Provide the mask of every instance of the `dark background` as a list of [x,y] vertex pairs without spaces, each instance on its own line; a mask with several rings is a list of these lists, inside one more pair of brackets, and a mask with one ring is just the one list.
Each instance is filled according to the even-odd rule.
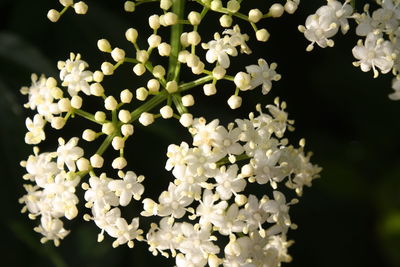
[[[232,59],[232,74],[262,57],[270,63],[277,62],[282,81],[273,84],[271,94],[264,96],[257,90],[242,95],[246,104],[238,111],[230,111],[225,102],[234,89],[230,84],[220,84],[218,96],[207,98],[198,94],[196,106],[192,109],[195,116],[205,116],[209,119],[219,117],[225,123],[246,115],[257,103],[270,104],[276,95],[287,101],[290,117],[296,121],[296,132],[289,135],[294,145],[302,137],[307,138],[307,149],[314,152],[313,162],[323,167],[322,178],[315,181],[313,187],[306,189],[300,203],[291,209],[292,220],[299,225],[299,229],[288,234],[296,242],[289,250],[295,261],[284,266],[331,267],[400,266],[400,121],[400,103],[389,100],[387,96],[391,91],[391,76],[387,75],[374,80],[371,73],[363,73],[352,65],[351,49],[356,43],[354,28],[345,36],[337,34],[335,48],[323,49],[317,48],[311,53],[304,52],[308,42],[297,30],[298,25],[304,23],[306,17],[326,1],[303,0],[299,10],[295,15],[262,22],[259,26],[267,27],[272,36],[268,43],[257,43],[248,25],[242,27],[251,37],[250,45],[254,52],[251,56]],[[72,231],[57,249],[50,242],[43,245],[39,242],[40,236],[32,230],[37,222],[30,221],[25,214],[21,214],[18,200],[24,193],[22,176],[25,172],[18,164],[31,153],[31,148],[23,142],[25,130],[25,116],[33,116],[21,107],[28,100],[19,94],[19,87],[30,84],[31,72],[57,77],[56,61],[68,59],[69,52],[80,52],[93,71],[99,68],[101,62],[110,58],[97,50],[96,43],[99,38],[108,38],[110,42],[128,50],[130,45],[124,39],[124,31],[131,26],[138,28],[143,36],[148,36],[147,20],[148,10],[158,8],[155,4],[138,7],[137,12],[128,14],[122,12],[123,1],[88,1],[90,11],[85,17],[68,12],[56,25],[45,19],[49,8],[60,8],[58,1],[0,0],[0,163],[1,184],[0,194],[2,206],[1,217],[1,266],[173,266],[172,262],[161,257],[155,258],[147,250],[145,244],[136,243],[134,250],[123,246],[113,250],[111,237],[100,244],[96,243],[98,228],[92,223],[83,222],[80,216],[88,211],[81,207],[81,215],[65,226]],[[171,177],[164,169],[166,147],[171,143],[179,143],[189,137],[175,121],[158,121],[154,126],[138,128],[135,135],[128,143],[132,148],[128,156],[130,169],[147,177],[145,197],[159,194]],[[145,85],[131,73],[131,66],[122,66],[115,78],[106,80],[107,90],[116,94],[124,88],[134,89]],[[217,17],[209,16],[201,28],[204,41],[211,40]],[[55,150],[59,133],[50,130],[42,151]],[[75,130],[85,124],[76,120],[62,133],[67,138],[81,134]],[[261,2],[265,13],[268,1],[249,1],[245,3],[252,7]],[[125,212],[136,216],[140,206]],[[96,102],[90,103],[86,107],[91,110]],[[84,150],[89,154],[94,148],[90,147]]]

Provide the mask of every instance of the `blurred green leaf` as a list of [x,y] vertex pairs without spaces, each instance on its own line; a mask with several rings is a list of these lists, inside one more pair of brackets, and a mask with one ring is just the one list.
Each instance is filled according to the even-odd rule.
[[55,76],[54,68],[52,66],[49,61],[39,50],[17,35],[13,33],[9,32],[0,32],[0,57],[14,63],[19,65],[28,69],[32,72],[37,72],[39,73],[44,72],[50,75]]
[[24,224],[16,221],[12,221],[8,223],[8,225],[18,238],[22,241],[31,249],[36,253],[41,256],[49,259],[55,266],[60,267],[66,267],[66,264],[62,258],[53,247],[45,245],[40,245],[37,239],[33,235],[34,232]]

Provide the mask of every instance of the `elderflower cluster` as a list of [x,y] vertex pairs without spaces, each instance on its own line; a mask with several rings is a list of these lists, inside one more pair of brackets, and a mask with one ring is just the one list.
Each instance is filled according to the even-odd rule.
[[[310,186],[313,179],[317,178],[320,168],[309,162],[310,155],[305,155],[302,147],[296,148],[288,144],[288,140],[283,137],[286,130],[292,128],[292,121],[287,118],[284,102],[280,104],[278,99],[275,105],[267,105],[270,114],[262,112],[258,105],[259,115],[250,114],[248,119],[239,119],[225,127],[216,119],[208,123],[204,118],[195,119],[189,131],[193,134],[193,148],[183,141],[180,145],[172,145],[168,146],[166,169],[171,170],[175,180],[169,184],[168,189],[160,194],[157,202],[151,199],[144,199],[144,207],[143,216],[156,216],[163,217],[158,225],[154,223],[146,236],[151,250],[155,255],[159,253],[167,257],[171,254],[176,260],[177,266],[217,266],[221,264],[225,266],[240,266],[246,264],[253,266],[280,266],[280,262],[290,262],[290,257],[287,253],[287,247],[291,244],[286,235],[289,228],[297,228],[290,220],[289,206],[298,202],[296,198],[287,201],[285,195],[280,191],[282,184],[301,195],[304,186]],[[273,191],[271,195],[265,194],[258,196],[247,193],[251,183],[262,185],[269,183]],[[229,237],[229,242],[225,242],[224,247],[217,247],[225,236]]]
[[[242,266],[277,266],[291,259],[286,249],[293,243],[287,237],[288,230],[297,228],[290,219],[289,207],[299,201],[286,192],[294,191],[297,196],[302,196],[304,186],[311,186],[313,180],[319,176],[320,168],[310,162],[311,153],[304,153],[304,138],[297,149],[283,136],[287,130],[293,130],[293,122],[285,111],[286,103],[275,99],[275,105],[267,105],[268,114],[263,112],[259,104],[256,108],[259,114],[250,113],[248,119],[237,119],[226,127],[222,126],[217,119],[207,123],[205,118],[191,113],[189,109],[195,104],[195,95],[187,92],[200,87],[207,97],[232,89],[226,102],[232,110],[241,107],[243,92],[260,88],[263,95],[268,94],[272,87],[272,83],[281,80],[276,64],[261,58],[236,73],[230,73],[230,68],[235,62],[235,57],[249,56],[252,52],[248,42],[252,38],[262,42],[267,42],[271,35],[265,28],[259,29],[257,23],[264,19],[273,19],[296,12],[300,0],[287,0],[285,4],[271,3],[266,11],[255,8],[242,12],[241,1],[199,0],[187,2],[188,10],[183,10],[183,0],[160,0],[160,10],[150,15],[147,22],[152,32],[147,37],[134,27],[125,30],[125,38],[132,48],[124,50],[105,38],[97,40],[97,48],[109,58],[92,71],[80,54],[71,53],[67,60],[58,62],[59,77],[32,76],[32,85],[21,88],[21,93],[29,97],[25,107],[36,113],[26,120],[27,132],[25,138],[26,144],[37,145],[46,140],[46,125],[58,130],[80,118],[88,121],[82,129],[74,128],[74,136],[67,142],[60,136],[56,152],[39,152],[39,147],[34,147],[34,153],[21,163],[27,173],[24,177],[29,183],[25,185],[26,193],[20,200],[32,220],[40,216],[40,225],[34,229],[43,235],[42,242],[52,240],[57,245],[70,232],[64,229],[62,218],[73,219],[78,215],[77,203],[82,200],[85,204],[84,220],[93,222],[100,230],[98,241],[104,240],[106,234],[114,239],[113,246],[128,245],[131,249],[136,241],[148,243],[151,253],[175,257],[177,266]],[[172,172],[173,179],[156,201],[145,195],[144,176],[133,172],[134,162],[125,156],[125,151],[133,148],[126,145],[129,138],[134,138],[135,128],[139,124],[146,127],[155,124],[160,119],[175,119],[187,130],[193,141],[168,146],[166,169]],[[132,70],[131,74],[142,77],[141,82],[117,91],[106,82],[120,69],[127,66]],[[64,7],[61,12],[49,10],[48,18],[54,22],[71,6],[79,14],[87,13],[87,5],[82,2],[59,0]],[[203,34],[201,23],[210,11],[221,15],[219,21],[223,29],[211,34],[207,30]],[[333,5],[335,17],[347,29],[348,8]],[[123,8],[127,12],[134,12],[142,4],[159,1],[126,1]],[[132,218],[125,218],[124,210],[129,204],[142,208],[140,214]],[[233,20],[241,20],[252,25],[254,35],[242,32],[240,26]],[[158,218],[151,226],[140,225],[140,216]],[[218,90],[220,80],[230,81],[231,89]],[[185,71],[190,80],[183,82],[178,78]],[[263,192],[253,192],[255,183]],[[164,37],[164,31],[170,32],[170,39]],[[88,108],[91,102],[102,104]],[[167,63],[159,57],[169,58]],[[329,10],[320,13],[333,13]]]
[[375,0],[377,8],[371,12],[369,4],[365,4],[362,13],[357,13],[354,9],[352,5],[356,2],[352,0],[347,0],[343,3],[336,0],[327,0],[327,4],[319,8],[316,13],[309,16],[306,21],[305,26],[299,26],[299,29],[311,43],[306,50],[311,51],[316,43],[323,48],[329,46],[334,46],[334,42],[331,38],[338,33],[339,27],[344,35],[350,29],[348,19],[354,20],[357,24],[355,31],[358,36],[365,38],[364,40],[360,39],[357,44],[352,50],[353,56],[357,59],[353,63],[355,67],[360,67],[363,72],[373,71],[374,78],[378,77],[380,73],[385,74],[391,72],[395,75],[392,85],[394,92],[388,96],[391,100],[400,100],[400,85],[398,73],[400,66],[400,58],[399,60],[400,47],[398,42],[400,26],[400,1],[396,0]]

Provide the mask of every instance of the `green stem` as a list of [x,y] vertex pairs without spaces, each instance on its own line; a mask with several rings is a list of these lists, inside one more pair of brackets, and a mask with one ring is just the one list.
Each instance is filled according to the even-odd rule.
[[93,114],[90,113],[79,109],[73,109],[73,114],[76,114],[86,119],[96,123],[99,124],[103,124],[103,123],[96,121]]
[[[174,80],[178,82],[179,81],[180,65],[178,61],[178,55],[181,48],[180,37],[183,31],[183,24],[176,24],[171,27],[171,36],[170,34],[171,51],[169,59],[169,65],[167,79],[169,81]],[[173,0],[172,12],[178,16],[178,20],[183,20],[184,16],[184,12],[185,0]]]
[[157,95],[152,98],[142,105],[137,108],[132,112],[131,113],[131,121],[130,119],[129,124],[138,119],[143,112],[146,112],[152,109],[167,99],[168,95],[169,94],[165,91],[162,91]]
[[213,79],[212,75],[208,75],[208,76],[203,77],[193,81],[186,83],[182,84],[178,87],[178,91],[181,92],[191,89],[195,87],[203,84],[212,80]]
[[188,113],[187,107],[183,106],[182,102],[181,97],[179,94],[173,94],[172,97],[172,99],[180,115],[185,114],[183,113]]
[[[250,159],[250,158],[247,154],[243,153],[243,154],[235,156],[236,158],[236,162]],[[229,158],[227,157],[225,157],[223,158],[217,162],[217,166],[219,167],[224,165],[228,163],[230,163]]]

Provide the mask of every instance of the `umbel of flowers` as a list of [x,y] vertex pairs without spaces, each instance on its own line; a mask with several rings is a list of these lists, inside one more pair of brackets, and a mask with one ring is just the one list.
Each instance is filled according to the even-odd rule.
[[356,34],[365,39],[360,39],[357,44],[351,51],[356,59],[353,65],[361,68],[362,71],[367,72],[372,71],[375,79],[380,73],[384,74],[392,72],[395,77],[392,84],[394,92],[389,95],[390,100],[400,100],[400,78],[399,74],[400,66],[400,9],[400,0],[375,0],[375,9],[371,11],[370,4],[365,4],[363,9],[360,13],[355,10],[356,0],[347,0],[342,3],[336,0],[327,0],[327,4],[319,8],[316,13],[309,16],[306,21],[305,26],[299,26],[299,29],[311,43],[307,48],[308,52],[312,50],[315,44],[323,48],[334,46],[334,42],[331,38],[341,30],[344,35],[350,28],[349,20],[354,20],[357,25],[355,30]]
[[[286,103],[278,100],[264,108],[260,105],[244,119],[239,118],[225,126],[216,119],[209,121],[202,117],[193,115],[189,110],[196,102],[191,90],[201,86],[206,97],[217,94],[220,80],[231,81],[232,92],[227,101],[228,107],[235,109],[241,106],[243,93],[249,90],[260,90],[264,94],[269,93],[273,82],[280,79],[276,63],[268,64],[264,58],[236,73],[230,73],[231,58],[252,52],[247,42],[251,37],[266,43],[269,37],[268,31],[257,27],[259,20],[280,18],[285,12],[291,14],[296,10],[300,1],[288,0],[285,4],[271,3],[268,10],[252,9],[245,13],[241,12],[241,1],[197,0],[190,3],[182,0],[162,0],[158,3],[160,11],[149,16],[148,23],[153,32],[150,36],[144,37],[134,28],[127,29],[125,36],[132,47],[128,52],[113,45],[106,39],[97,40],[98,50],[110,55],[110,60],[102,63],[98,70],[91,70],[80,54],[71,53],[67,60],[58,62],[59,78],[32,75],[32,84],[20,91],[29,98],[25,106],[36,114],[26,120],[27,131],[24,142],[34,146],[32,155],[20,163],[28,172],[24,175],[26,194],[19,200],[30,218],[41,220],[35,230],[43,235],[41,242],[52,240],[57,247],[70,232],[64,228],[64,220],[73,220],[80,212],[84,220],[94,222],[99,229],[98,242],[102,241],[107,235],[114,239],[113,247],[125,244],[132,248],[136,241],[147,243],[152,254],[176,257],[176,266],[277,266],[291,259],[286,249],[293,243],[287,238],[288,230],[296,228],[289,215],[290,206],[299,202],[295,195],[301,196],[304,186],[310,186],[321,170],[310,162],[311,153],[304,153],[305,139],[300,140],[298,147],[291,145],[284,132],[294,130],[293,122],[285,111]],[[165,168],[173,174],[168,187],[155,200],[145,197],[144,177],[128,169],[128,159],[123,152],[133,148],[125,146],[127,139],[134,137],[135,124],[147,126],[163,119],[178,120],[192,138],[179,144],[171,144],[168,148]],[[40,152],[38,145],[46,139],[46,128],[62,129],[77,118],[88,120],[90,128],[82,129],[80,135],[66,140],[60,137],[56,151]],[[152,76],[148,79],[144,78],[138,87],[121,90],[117,95],[103,84],[123,65],[131,65],[133,75],[142,76],[145,72]],[[220,24],[224,29],[209,36],[200,36],[199,31],[202,21],[209,12],[220,14]],[[82,2],[59,0],[64,7],[61,11],[50,10],[47,17],[54,22],[71,7],[79,14],[88,12],[88,6]],[[100,98],[103,103],[93,114],[83,108],[87,98]],[[124,8],[126,12],[133,12],[142,5],[153,0],[125,1]],[[121,209],[129,205],[140,207],[142,211],[133,218],[125,218]],[[255,34],[242,33],[237,19],[251,24]],[[182,83],[179,78],[183,69],[191,71],[193,80]],[[102,142],[95,153],[89,153],[86,147],[96,139]],[[140,216],[155,217],[150,227],[140,224]],[[158,64],[152,58],[169,57],[167,65]],[[106,162],[103,156],[107,150],[114,155],[111,162]],[[170,41],[162,40],[161,31],[170,31]],[[147,47],[140,47],[137,40],[147,37]],[[78,201],[85,201],[85,211],[78,211]],[[262,188],[262,195],[251,191],[254,186]],[[84,190],[84,200],[78,198],[77,190]],[[104,169],[110,165],[116,173],[106,173]],[[205,58],[199,57],[199,49],[205,50]],[[295,191],[292,195],[282,193],[286,186],[285,192]]]

